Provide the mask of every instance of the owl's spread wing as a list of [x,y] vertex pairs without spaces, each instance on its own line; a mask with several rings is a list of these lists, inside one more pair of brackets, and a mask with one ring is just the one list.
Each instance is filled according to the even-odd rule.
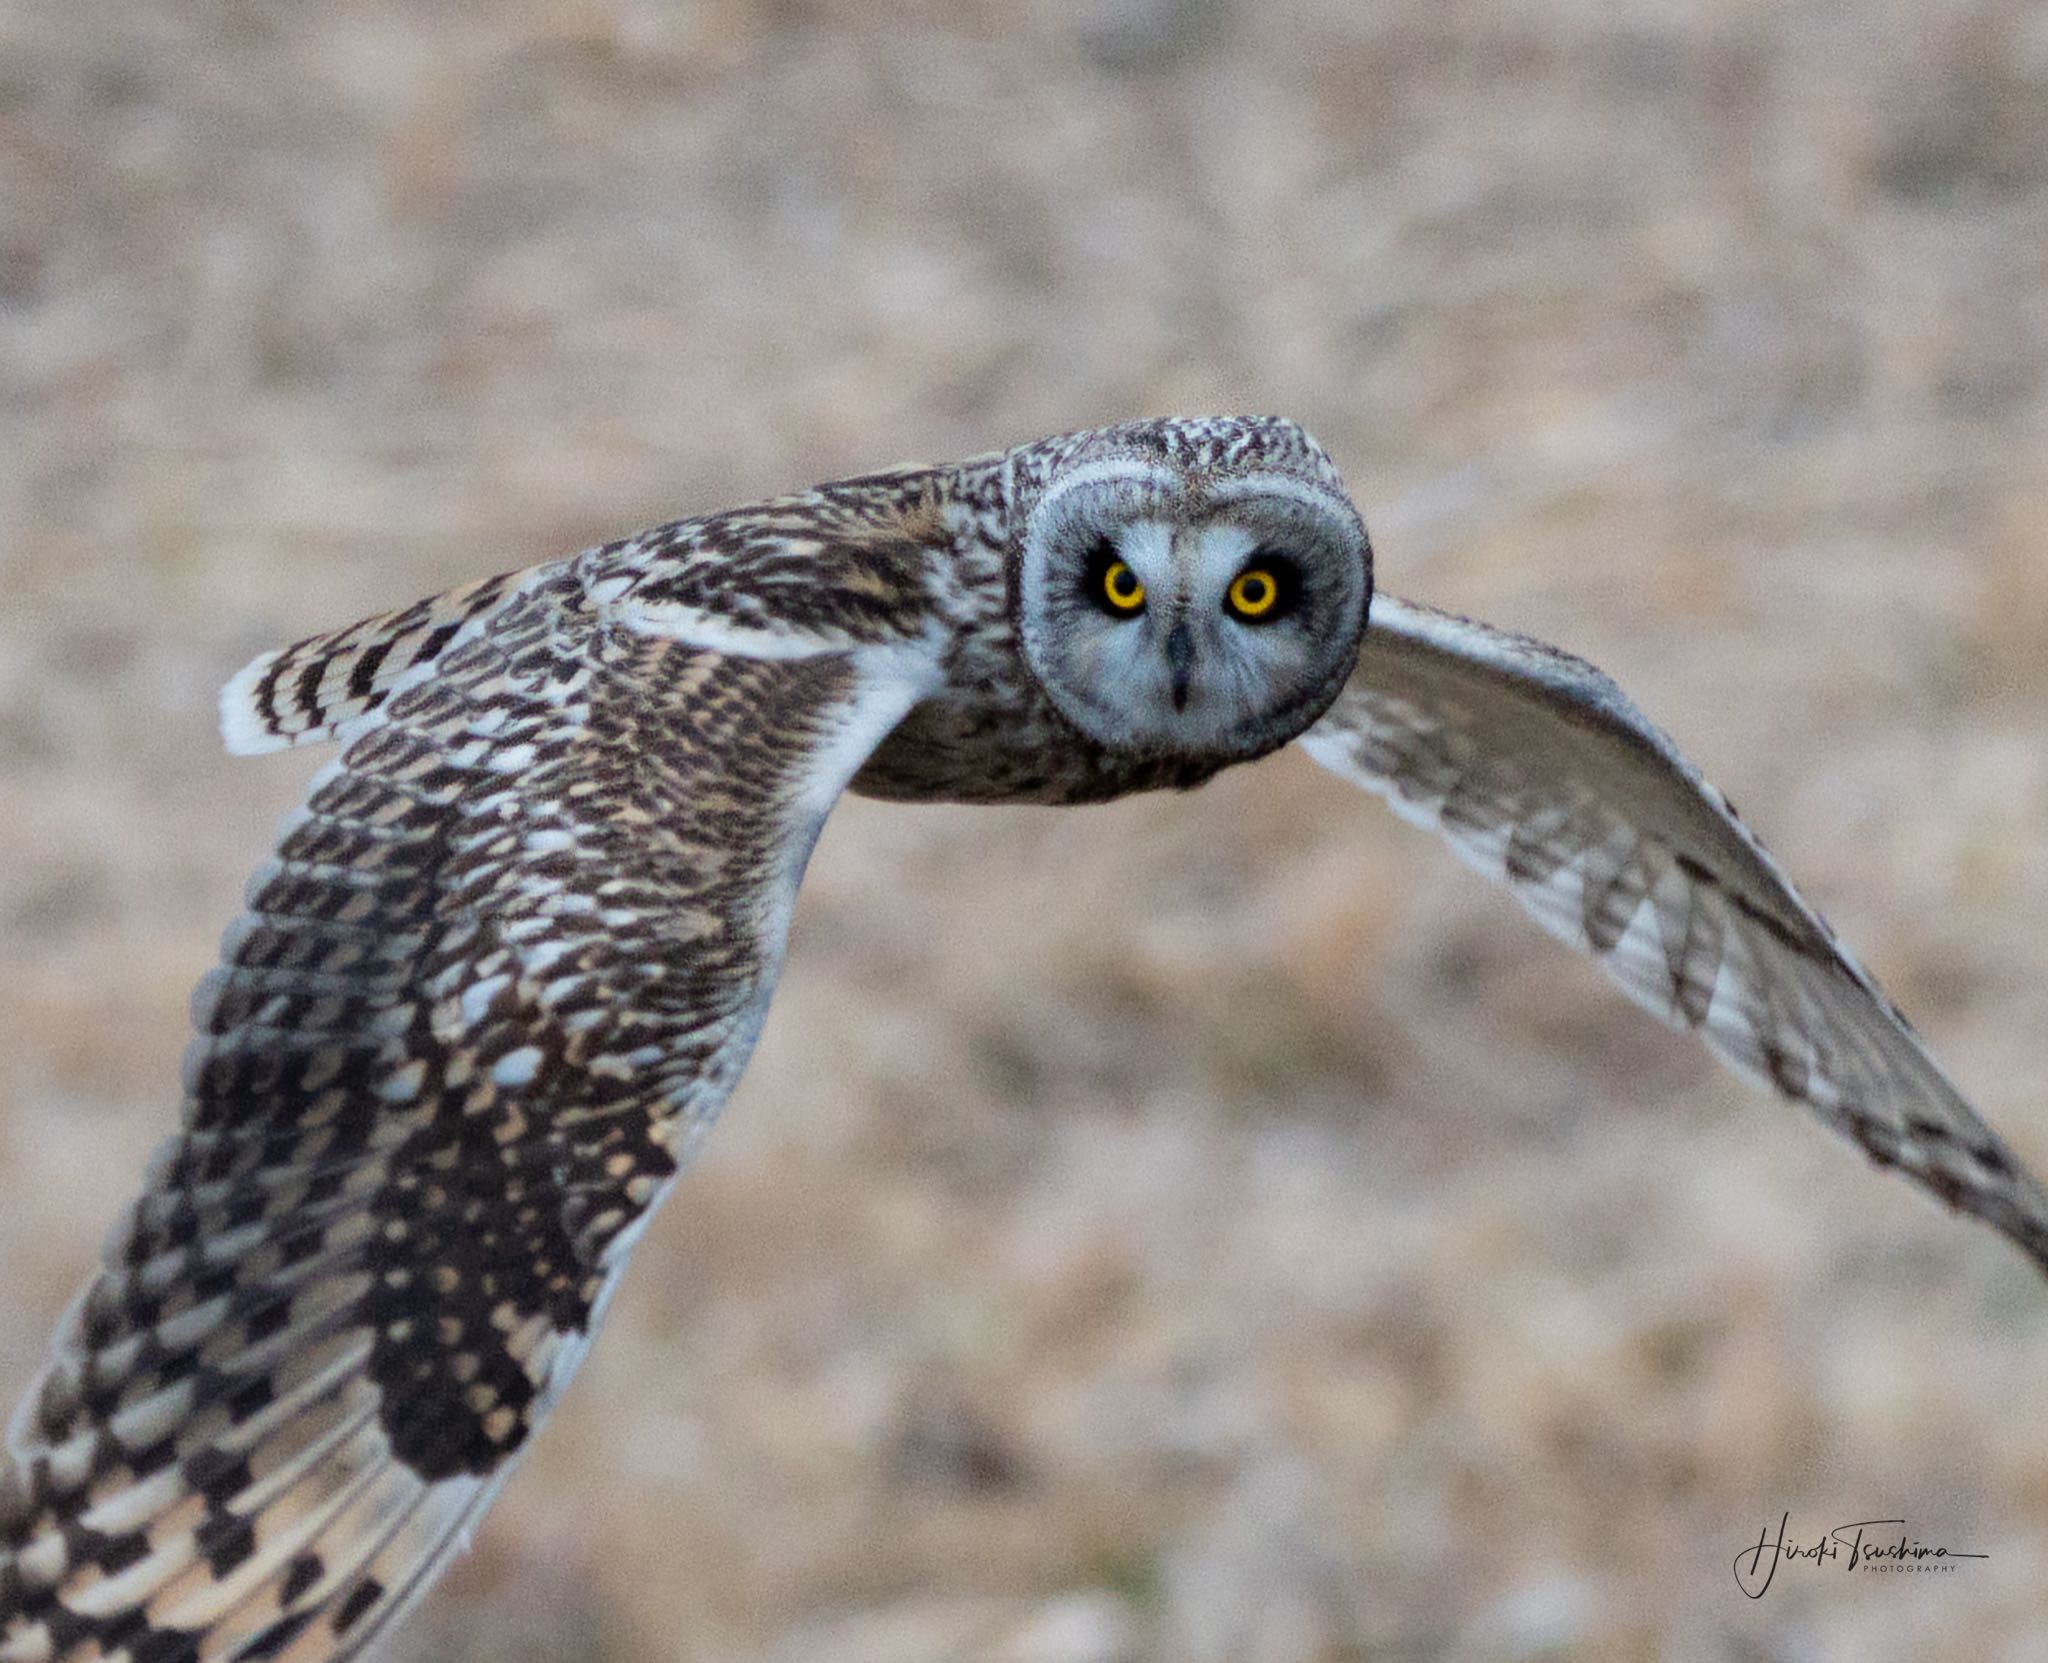
[[1358,664],[1342,695],[1300,743],[1322,765],[1385,798],[1405,819],[1439,832],[1466,863],[1508,888],[1553,935],[1593,955],[1631,998],[1675,1026],[1697,1028],[1718,1055],[1745,1078],[1795,1100],[1957,1209],[1985,1219],[2048,1268],[2048,1195],[1958,1093],[1902,1016],[1716,792],[1598,669],[1550,646],[1383,595],[1375,596]]
[[362,639],[327,638],[237,735],[251,749],[354,716],[344,757],[317,777],[197,996],[183,1119],[61,1331],[49,1369],[16,1418],[0,1480],[0,1663],[353,1656],[427,1582],[533,1432],[587,1346],[631,1240],[743,1068],[770,994],[796,885],[824,815],[852,771],[920,693],[926,667],[904,642],[765,661],[706,651],[607,610],[568,566],[460,593],[432,619],[397,613]]

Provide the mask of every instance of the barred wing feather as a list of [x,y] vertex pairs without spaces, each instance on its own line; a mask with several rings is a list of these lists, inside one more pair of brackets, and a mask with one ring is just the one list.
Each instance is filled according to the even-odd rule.
[[1440,833],[1463,861],[1508,888],[1546,930],[1594,957],[1630,998],[1675,1026],[1697,1029],[1720,1058],[1748,1080],[1796,1101],[1956,1209],[1984,1219],[2048,1269],[2048,1195],[1958,1092],[1891,1001],[1799,893],[1726,801],[1597,668],[1547,645],[1382,594],[1375,597],[1357,666],[1342,695],[1300,743],[1321,765],[1383,797],[1407,820]]
[[773,662],[729,658],[609,619],[564,567],[421,607],[263,660],[231,689],[228,732],[250,749],[350,728],[343,758],[316,778],[195,1000],[182,1129],[164,1149],[57,1339],[49,1368],[16,1417],[0,1472],[0,1663],[173,1663],[354,1657],[429,1582],[525,1448],[586,1350],[634,1238],[744,1067],[775,979],[793,893],[820,822],[848,776],[919,692],[910,665],[845,653]]

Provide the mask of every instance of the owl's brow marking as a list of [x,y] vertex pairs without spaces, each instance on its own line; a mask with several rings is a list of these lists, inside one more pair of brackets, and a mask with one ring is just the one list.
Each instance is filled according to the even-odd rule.
[[1057,484],[1048,489],[1039,501],[1042,508],[1073,491],[1095,485],[1123,481],[1146,484],[1171,485],[1175,478],[1174,469],[1162,462],[1148,462],[1134,458],[1118,458],[1076,467],[1062,474]]
[[1203,494],[1210,503],[1230,503],[1250,496],[1285,497],[1323,513],[1335,512],[1347,515],[1353,512],[1352,505],[1339,494],[1312,483],[1274,474],[1262,473],[1239,479],[1227,479],[1207,484]]
[[[841,790],[914,800],[1081,803],[1202,781],[1288,742],[1435,832],[1660,1017],[1698,1030],[1720,1057],[2048,1266],[2048,1196],[1951,1084],[1900,1015],[1727,805],[1606,676],[1557,649],[1382,595],[1366,623],[1370,549],[1328,458],[1302,429],[1279,418],[1219,416],[1069,433],[949,467],[898,469],[664,526],[569,559],[483,580],[260,657],[223,690],[222,735],[238,753],[337,738],[342,755],[313,777],[194,999],[182,1128],[159,1153],[11,1425],[0,1480],[0,1663],[241,1663],[355,1658],[425,1590],[528,1446],[589,1347],[636,1241],[744,1070],[775,984],[804,863]],[[1304,623],[1234,661],[1191,615],[1164,651],[1113,624],[1073,600],[1077,524],[1161,562],[1160,538],[1225,536],[1205,517],[1240,502],[1319,522],[1288,556],[1319,588]],[[1171,702],[1160,661],[1178,652],[1189,682],[1221,660],[1231,698]]]

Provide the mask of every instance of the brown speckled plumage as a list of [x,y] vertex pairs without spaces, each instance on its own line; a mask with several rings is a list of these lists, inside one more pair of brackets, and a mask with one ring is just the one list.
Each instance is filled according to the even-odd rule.
[[[1046,692],[1020,644],[1024,529],[1048,490],[1095,467],[1125,468],[1190,524],[1229,518],[1207,498],[1249,473],[1312,505],[1342,495],[1329,461],[1292,423],[1223,419],[1126,424],[943,468],[902,469],[667,527],[531,571],[489,579],[261,659],[228,687],[223,726],[237,750],[340,738],[342,756],[315,779],[196,998],[182,1121],[57,1339],[51,1366],[17,1418],[0,1487],[0,1662],[352,1656],[424,1587],[553,1404],[588,1343],[630,1243],[744,1069],[773,987],[796,885],[824,817],[842,787],[894,798],[1074,802],[1202,781],[1245,753],[1093,738]],[[1561,654],[1389,599],[1377,606],[1347,690],[1315,693],[1306,742],[1314,755],[1432,825],[1668,1020],[1701,1029],[1727,1059],[2048,1262],[2048,1202],[1730,812],[1599,673]]]

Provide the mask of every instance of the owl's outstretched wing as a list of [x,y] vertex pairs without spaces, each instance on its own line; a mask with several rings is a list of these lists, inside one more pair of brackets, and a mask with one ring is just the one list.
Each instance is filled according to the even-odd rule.
[[1507,885],[1532,915],[1561,940],[1592,953],[1628,996],[1675,1026],[1696,1028],[1721,1058],[1749,1080],[1805,1104],[1883,1165],[1898,1168],[1954,1208],[1986,1220],[2048,1269],[2048,1195],[1959,1094],[1899,1012],[1716,792],[1600,670],[1544,644],[1380,594],[1375,597],[1358,663],[1337,703],[1300,741],[1317,762],[1386,799],[1405,819],[1438,831],[1470,866]]
[[626,587],[562,564],[266,659],[230,688],[229,736],[248,750],[345,727],[346,753],[316,779],[197,998],[183,1119],[58,1337],[48,1370],[15,1419],[0,1476],[0,1663],[168,1662],[353,1656],[426,1583],[506,1473],[584,1352],[634,1235],[743,1069],[772,988],[792,899],[818,828],[848,776],[922,691],[930,666],[912,640],[783,637],[766,660],[705,649],[613,599]]

